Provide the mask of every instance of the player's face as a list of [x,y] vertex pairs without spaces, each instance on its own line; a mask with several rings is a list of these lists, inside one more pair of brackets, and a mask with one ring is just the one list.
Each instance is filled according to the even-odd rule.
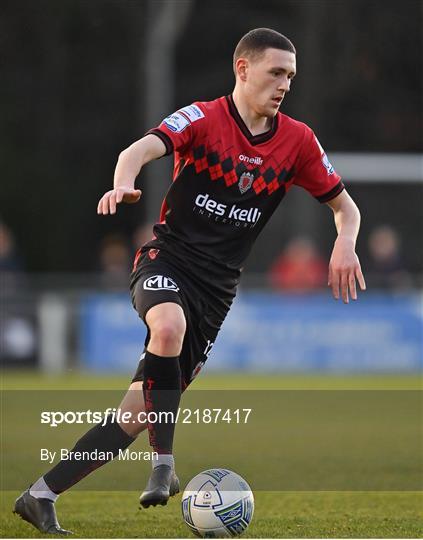
[[250,107],[260,116],[275,116],[286,93],[289,92],[291,82],[296,73],[296,57],[294,53],[287,51],[270,48],[265,51],[263,55],[256,60],[247,62],[245,73],[245,86],[244,84],[245,97]]

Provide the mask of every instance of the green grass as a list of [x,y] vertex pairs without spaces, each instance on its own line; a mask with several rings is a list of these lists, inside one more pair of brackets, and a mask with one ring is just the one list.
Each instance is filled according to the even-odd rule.
[[[415,493],[385,493],[363,492],[350,493],[312,492],[291,493],[269,492],[257,492],[255,496],[255,512],[251,525],[243,536],[249,538],[420,538],[423,533],[422,495]],[[71,492],[57,501],[57,511],[61,525],[74,531],[76,537],[99,538],[179,538],[194,537],[182,521],[180,509],[180,494],[171,500],[167,507],[139,510],[137,506],[138,492]],[[2,536],[14,538],[38,538],[42,536],[34,528],[11,513],[14,499],[17,493],[4,492],[1,512]]]
[[[421,412],[421,379],[417,376],[367,376],[273,375],[269,376],[229,374],[200,376],[184,397],[183,404],[191,406],[253,406],[253,412],[249,425],[178,425],[175,442],[178,470],[183,486],[196,473],[210,466],[224,466],[236,470],[250,482],[254,491],[256,504],[254,517],[245,537],[268,538],[418,538],[423,536],[423,496],[420,490],[422,469]],[[102,410],[107,404],[113,406],[128,382],[128,377],[72,373],[56,377],[49,377],[24,371],[2,373],[2,457],[1,536],[16,538],[34,538],[44,536],[11,513],[14,500],[21,490],[47,468],[36,453],[40,446],[67,447],[86,430],[86,426],[76,425],[53,428],[39,425],[39,409],[50,410]],[[74,530],[76,537],[129,538],[193,537],[181,519],[179,494],[166,507],[139,511],[137,501],[149,471],[149,463],[113,462],[81,482],[78,486],[59,499],[57,509],[62,526]],[[135,443],[135,449],[147,450],[145,436]],[[224,389],[241,390],[237,392],[217,392]],[[111,392],[93,392],[107,389]]]
[[[212,374],[201,374],[192,384],[189,388],[198,389],[250,389],[327,390],[410,390],[423,388],[423,378],[419,375],[382,375],[378,374],[370,375],[356,375],[284,374],[250,374],[238,373]],[[10,390],[19,389],[49,389],[53,390],[66,389],[124,390],[129,385],[130,377],[122,375],[102,375],[71,370],[65,374],[57,375],[44,375],[37,372],[27,371],[0,371],[1,388]]]

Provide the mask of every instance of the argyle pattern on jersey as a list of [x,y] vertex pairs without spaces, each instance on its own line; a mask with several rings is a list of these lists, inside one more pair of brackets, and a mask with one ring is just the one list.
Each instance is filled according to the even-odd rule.
[[259,168],[249,169],[244,163],[240,163],[235,166],[232,157],[228,157],[221,161],[218,152],[214,151],[207,153],[204,145],[200,145],[192,150],[192,157],[196,173],[200,173],[208,169],[211,180],[216,181],[222,179],[228,187],[238,182],[241,176],[244,172],[248,172],[254,175],[254,180],[252,186],[257,195],[266,189],[269,195],[282,187],[285,189],[285,184],[294,176],[294,168],[288,169],[282,168],[278,174],[270,165],[263,173]]

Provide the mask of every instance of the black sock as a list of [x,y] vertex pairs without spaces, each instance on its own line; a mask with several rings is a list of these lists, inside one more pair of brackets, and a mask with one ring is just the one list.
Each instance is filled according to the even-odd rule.
[[[92,452],[96,450],[98,452],[111,452],[114,458],[120,450],[125,450],[135,439],[127,434],[120,426],[109,417],[103,427],[103,423],[97,425],[88,431],[75,445],[71,452]],[[59,494],[68,489],[90,473],[103,465],[113,459],[106,454],[106,459],[85,459],[77,460],[73,458],[68,460],[62,460],[44,475],[44,479],[49,488],[54,492]]]
[[[181,396],[181,373],[179,363],[179,357],[160,357],[146,350],[145,356],[143,389],[146,411],[148,413],[154,412],[158,414],[161,412],[171,412],[175,420]],[[175,423],[170,421],[170,416],[166,419],[162,418],[162,421],[147,424],[149,433],[150,444],[157,453],[162,454],[172,454]]]

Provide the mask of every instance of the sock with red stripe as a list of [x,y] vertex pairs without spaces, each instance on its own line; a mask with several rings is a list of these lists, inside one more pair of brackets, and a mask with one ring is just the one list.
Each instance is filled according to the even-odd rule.
[[[150,443],[154,451],[160,455],[165,454],[172,454],[173,442],[176,418],[181,396],[181,372],[179,364],[179,357],[163,357],[155,355],[147,350],[145,354],[144,375],[143,389],[146,411],[149,415],[148,427]],[[161,413],[172,413],[166,415]],[[150,413],[156,413],[154,416]],[[156,419],[158,421],[149,421]]]

